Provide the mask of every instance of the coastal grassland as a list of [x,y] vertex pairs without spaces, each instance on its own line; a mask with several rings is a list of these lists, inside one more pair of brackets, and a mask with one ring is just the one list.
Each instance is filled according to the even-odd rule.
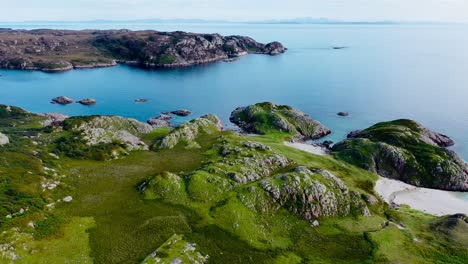
[[[258,136],[247,136],[228,131],[199,134],[196,138],[197,148],[192,148],[183,139],[171,149],[156,149],[152,151],[134,151],[121,158],[103,161],[88,155],[72,157],[65,152],[53,152],[58,148],[57,139],[70,136],[70,131],[43,131],[36,127],[34,117],[30,123],[21,123],[21,119],[10,119],[18,126],[6,125],[5,131],[12,143],[0,149],[1,178],[0,186],[7,198],[2,200],[2,214],[19,212],[21,208],[28,208],[27,212],[2,219],[0,244],[6,244],[18,238],[14,253],[22,256],[21,263],[64,263],[66,259],[76,263],[139,263],[176,235],[187,242],[197,244],[196,249],[203,255],[209,255],[208,263],[458,263],[462,263],[467,257],[466,223],[432,216],[407,208],[393,209],[379,201],[368,206],[372,215],[367,217],[351,214],[347,216],[323,217],[319,219],[320,225],[315,227],[276,202],[261,186],[261,179],[255,178],[241,184],[224,174],[224,169],[235,171],[255,167],[245,162],[246,158],[269,157],[274,154],[287,157],[290,163],[283,167],[274,167],[267,177],[287,172],[298,165],[328,170],[341,179],[351,191],[356,191],[363,197],[375,196],[373,187],[377,179],[376,175],[329,156],[318,156],[286,146],[282,142],[291,138],[292,134],[276,132]],[[150,146],[169,134],[169,129],[159,129],[141,138]],[[61,183],[55,189],[43,191],[41,187],[43,179],[59,179]],[[73,196],[70,203],[57,202],[67,196]],[[240,148],[237,154],[224,153],[223,149],[236,152]],[[55,209],[48,209],[47,204],[53,204]],[[262,143],[266,148],[251,143]],[[56,158],[48,153],[60,154]]]
[[22,233],[12,229],[6,231],[0,236],[3,241],[6,237],[17,250],[10,253],[16,256],[14,263],[0,256],[0,263],[7,263],[28,264],[33,263],[37,264],[56,263],[77,263],[90,264],[94,262],[90,256],[89,235],[88,230],[94,226],[94,222],[92,218],[81,218],[75,217],[70,219],[60,227],[60,235],[56,236],[48,236],[47,238],[37,239],[29,233],[24,232]]

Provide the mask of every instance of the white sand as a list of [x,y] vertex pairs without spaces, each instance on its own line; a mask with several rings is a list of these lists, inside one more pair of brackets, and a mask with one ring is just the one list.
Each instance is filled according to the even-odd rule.
[[326,155],[327,153],[325,149],[321,147],[312,145],[311,144],[301,143],[293,142],[295,143],[289,142],[284,142],[284,145],[291,147],[307,152],[317,155]]
[[374,190],[388,203],[394,203],[399,205],[404,204],[408,205],[413,208],[428,213],[439,216],[450,214],[463,213],[468,215],[468,200],[464,200],[454,192],[430,189],[417,187],[395,180],[379,177]]

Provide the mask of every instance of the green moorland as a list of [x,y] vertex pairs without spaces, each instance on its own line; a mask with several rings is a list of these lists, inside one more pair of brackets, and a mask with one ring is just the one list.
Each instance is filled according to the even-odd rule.
[[[290,199],[280,202],[265,190],[265,180],[271,180],[273,185],[288,180],[298,166],[326,170],[335,175],[362,201],[377,195],[372,191],[377,175],[329,156],[318,156],[285,146],[282,142],[293,135],[273,131],[260,136],[247,136],[228,131],[218,131],[213,127],[208,129],[177,131],[176,135],[193,135],[193,141],[179,140],[175,147],[162,149],[158,143],[168,136],[174,136],[174,131],[159,129],[139,137],[149,146],[154,146],[149,150],[125,151],[125,144],[116,141],[90,146],[85,143],[81,134],[62,127],[44,127],[40,124],[46,118],[12,107],[0,106],[0,132],[8,136],[10,143],[0,147],[0,263],[168,263],[175,258],[190,263],[301,263],[465,263],[468,258],[468,224],[456,217],[436,217],[405,207],[394,209],[379,200],[366,205],[371,213],[365,216],[354,210],[319,217],[319,226],[314,226],[301,215],[303,205],[292,203]],[[286,158],[287,162],[264,169],[255,165],[258,157],[276,161]],[[316,174],[311,177],[332,188],[326,177]],[[240,178],[247,171],[256,177]],[[67,148],[65,142],[74,143],[73,148]]]

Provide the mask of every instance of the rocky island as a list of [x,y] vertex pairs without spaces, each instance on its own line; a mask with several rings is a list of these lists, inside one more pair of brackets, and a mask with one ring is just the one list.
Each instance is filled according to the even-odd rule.
[[160,116],[146,124],[133,119],[116,116],[82,116],[72,117],[56,114],[34,114],[17,107],[0,104],[0,263],[330,263],[465,263],[468,252],[468,218],[462,214],[447,215],[440,217],[423,213],[405,206],[395,207],[386,203],[374,190],[379,175],[444,189],[464,189],[466,185],[466,164],[454,153],[444,148],[454,143],[448,137],[428,130],[414,121],[404,120],[382,123],[352,134],[344,141],[334,146],[332,155],[316,155],[283,145],[284,141],[322,138],[330,133],[329,129],[303,112],[292,107],[266,102],[235,109],[231,118],[245,133],[225,130],[217,116],[212,114],[204,115],[176,127],[164,126],[171,116]]
[[148,30],[142,31],[118,30],[83,30],[79,31],[67,30],[50,30],[46,29],[34,30],[22,30],[0,29],[0,68],[28,70],[40,70],[50,72],[64,71],[76,69],[115,66],[118,62],[143,67],[157,68],[164,67],[184,67],[224,60],[249,54],[258,54],[277,55],[285,52],[286,48],[278,41],[267,44],[259,43],[252,38],[241,36],[222,36],[218,34],[201,34],[181,32],[161,32]]

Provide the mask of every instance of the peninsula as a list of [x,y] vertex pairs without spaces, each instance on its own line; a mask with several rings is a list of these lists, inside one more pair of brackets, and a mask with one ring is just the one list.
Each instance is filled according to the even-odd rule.
[[48,72],[57,72],[75,69],[104,67],[115,66],[118,62],[142,67],[157,68],[184,67],[220,61],[249,54],[258,54],[277,55],[285,52],[286,48],[279,42],[264,44],[260,43],[249,37],[241,36],[222,36],[218,34],[201,34],[181,32],[162,32],[150,30],[141,31],[119,30],[54,30],[48,29],[26,30],[0,29],[0,68],[9,69],[32,70],[40,70]]

